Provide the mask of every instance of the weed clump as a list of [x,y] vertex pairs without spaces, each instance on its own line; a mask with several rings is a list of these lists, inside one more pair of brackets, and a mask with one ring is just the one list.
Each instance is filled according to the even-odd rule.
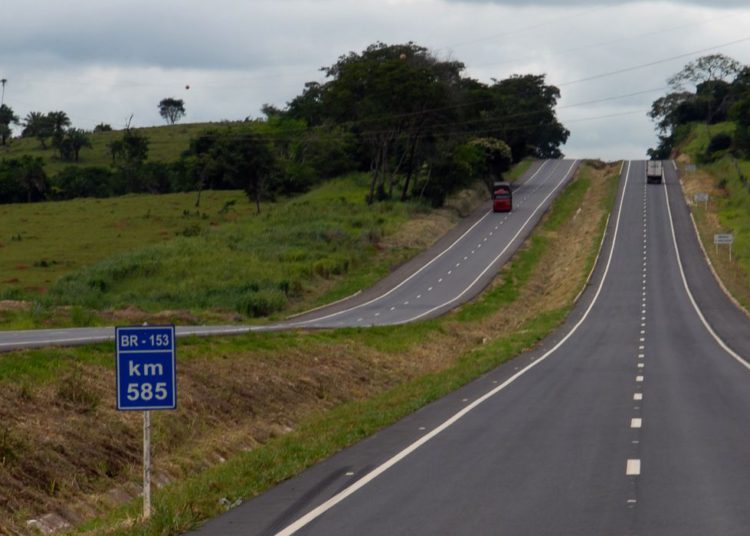
[[278,289],[264,289],[256,291],[250,291],[241,296],[237,301],[236,310],[240,313],[250,317],[258,317],[267,316],[283,309],[287,303],[287,298],[284,292]]
[[76,367],[69,373],[62,378],[57,390],[57,398],[64,404],[73,406],[73,408],[82,413],[91,413],[97,408],[101,400],[100,395],[90,388],[84,380],[81,367]]

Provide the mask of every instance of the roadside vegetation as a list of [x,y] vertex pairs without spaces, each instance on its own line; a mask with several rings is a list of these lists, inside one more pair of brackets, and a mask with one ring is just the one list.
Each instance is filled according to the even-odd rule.
[[386,201],[371,205],[366,204],[368,177],[360,173],[329,181],[307,193],[269,203],[260,217],[254,214],[246,197],[239,191],[204,191],[200,210],[193,207],[196,194],[137,195],[110,199],[90,199],[32,204],[0,205],[0,226],[6,233],[0,240],[0,327],[22,328],[108,324],[118,321],[230,322],[286,314],[332,301],[367,287],[430,244],[487,197],[480,184],[448,199],[444,208],[434,211],[426,203]]
[[[672,91],[654,102],[649,114],[655,121],[660,141],[658,147],[648,150],[651,158],[675,158],[680,164],[687,202],[693,206],[693,214],[705,249],[725,286],[746,309],[750,310],[750,189],[750,68],[727,56],[716,54],[693,60],[667,81]],[[722,246],[717,252],[713,243],[713,234],[730,233],[734,235],[731,263],[727,246]],[[694,193],[708,193],[710,199],[707,208],[703,202],[695,204]]]
[[[678,148],[678,160],[683,180],[683,187],[687,202],[691,205],[692,211],[705,251],[724,285],[746,310],[750,311],[750,191],[747,180],[750,175],[750,161],[727,154],[710,163],[687,167],[692,163],[700,160],[699,155],[705,154],[708,144],[707,127],[703,124],[694,124],[682,147]],[[728,246],[722,245],[717,250],[713,243],[714,234],[733,234],[732,257],[730,261]],[[733,133],[735,125],[730,122],[711,125],[711,131]],[[695,202],[695,193],[705,193],[709,195],[708,204]]]
[[[86,534],[176,534],[293,475],[330,454],[365,437],[531,347],[563,321],[592,266],[616,191],[618,165],[583,165],[576,179],[563,191],[533,235],[480,298],[443,318],[406,326],[327,331],[251,334],[235,337],[179,341],[179,409],[154,415],[154,464],[156,481],[164,485],[154,491],[155,515],[147,525],[139,522],[140,502],[137,497],[140,474],[140,417],[114,411],[114,376],[111,345],[0,353],[0,453],[0,512],[0,530],[29,532],[26,521],[53,512]],[[555,240],[559,236],[577,236],[576,240]]]

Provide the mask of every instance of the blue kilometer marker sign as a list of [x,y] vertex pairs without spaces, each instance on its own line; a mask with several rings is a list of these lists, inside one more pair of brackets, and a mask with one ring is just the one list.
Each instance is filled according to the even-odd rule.
[[145,410],[176,409],[175,334],[175,326],[139,326],[137,327],[116,327],[116,336],[117,410]]

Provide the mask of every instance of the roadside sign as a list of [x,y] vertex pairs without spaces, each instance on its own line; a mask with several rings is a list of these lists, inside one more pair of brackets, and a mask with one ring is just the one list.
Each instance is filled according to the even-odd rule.
[[694,172],[697,170],[697,166],[694,164],[686,164],[685,167],[685,171],[688,172]]
[[704,207],[707,211],[707,207],[709,199],[709,194],[704,192],[698,192],[694,194],[694,200],[696,204],[700,203],[704,203]]
[[176,409],[175,326],[115,327],[116,358],[117,410],[134,410],[143,411],[143,519],[149,519],[151,515],[151,425],[150,410]]
[[139,326],[137,327],[116,327],[116,336],[117,410],[155,410],[176,408],[175,332],[174,326]]
[[714,237],[714,242],[716,245],[725,244],[732,244],[734,240],[733,235],[734,234],[715,234]]
[[717,255],[718,253],[718,246],[724,244],[729,246],[729,260],[731,263],[732,257],[732,246],[734,239],[733,234],[714,234],[714,242]]

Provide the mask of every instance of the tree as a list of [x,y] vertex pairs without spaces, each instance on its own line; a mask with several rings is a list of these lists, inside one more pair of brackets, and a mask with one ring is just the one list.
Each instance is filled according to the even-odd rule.
[[108,132],[113,130],[111,126],[112,125],[110,125],[106,123],[100,123],[94,127],[93,132],[97,133],[102,132]]
[[11,135],[10,124],[19,124],[19,118],[8,105],[2,104],[0,107],[0,145],[6,145]]
[[675,90],[681,90],[687,82],[696,86],[701,83],[722,80],[726,80],[735,76],[742,70],[742,65],[737,61],[729,57],[722,54],[712,54],[697,59],[689,63],[680,71],[668,79],[668,84]]
[[[721,54],[712,54],[687,63],[680,71],[667,80],[673,91],[654,101],[648,115],[655,122],[659,140],[658,146],[647,151],[651,158],[668,158],[675,143],[680,143],[689,130],[685,125],[697,121],[704,122],[708,125],[731,118],[733,108],[750,87],[750,68],[744,67],[737,61]],[[693,86],[692,91],[685,88],[688,84]],[[739,134],[737,140],[743,137]]]
[[488,88],[489,102],[481,105],[478,121],[474,123],[485,134],[504,141],[510,146],[514,161],[519,161],[529,155],[541,158],[559,158],[562,154],[559,147],[566,142],[570,134],[556,118],[555,107],[560,96],[559,88],[545,84],[545,75],[513,75],[506,79],[496,81]]
[[44,160],[40,157],[33,157],[25,155],[19,159],[18,179],[26,192],[27,198],[27,202],[43,199],[47,189],[47,177],[44,170]]
[[481,173],[482,177],[490,192],[492,191],[493,182],[500,180],[503,173],[509,169],[512,162],[512,152],[509,146],[504,141],[494,138],[477,138],[468,143],[481,150],[483,158]]
[[158,106],[160,115],[171,125],[175,124],[175,123],[186,114],[183,99],[166,98],[161,100]]
[[121,139],[112,141],[109,146],[113,162],[118,171],[118,176],[123,184],[120,189],[126,192],[135,192],[142,191],[145,187],[143,178],[140,172],[148,156],[150,142],[148,137],[138,132],[130,127],[131,116],[124,131]]
[[52,128],[53,136],[60,136],[64,133],[65,128],[71,126],[71,121],[66,112],[62,111],[52,111],[47,114],[48,121]]
[[250,200],[256,203],[256,213],[260,213],[260,203],[262,199],[273,196],[274,190],[273,180],[276,176],[277,167],[273,152],[265,140],[257,134],[246,131],[219,131],[211,130],[190,141],[191,145],[185,157],[190,159],[196,177],[199,191],[206,187],[238,187],[243,189]]
[[361,53],[352,52],[339,58],[337,63],[323,70],[330,79],[322,86],[308,83],[304,95],[290,103],[290,111],[314,123],[319,120],[348,125],[359,138],[363,153],[368,155],[371,178],[368,202],[391,197],[400,172],[406,167],[407,175],[402,195],[408,190],[411,173],[420,159],[419,150],[426,136],[434,135],[433,125],[449,122],[456,117],[456,109],[450,106],[457,94],[453,89],[460,79],[460,71],[465,67],[459,62],[441,62],[424,48],[411,42],[392,46],[380,42],[370,46]]
[[80,151],[83,147],[91,148],[92,146],[89,136],[83,129],[71,128],[64,133],[64,136],[58,144],[61,159],[68,161],[74,160],[78,163]]
[[46,149],[46,139],[54,134],[54,128],[49,117],[41,112],[29,112],[24,119],[24,128],[22,132],[22,137],[36,137],[40,142],[42,149]]
[[670,132],[675,126],[681,122],[681,118],[679,114],[680,107],[693,101],[695,96],[691,93],[686,91],[672,92],[663,97],[661,97],[652,103],[651,109],[647,114],[656,124],[658,131],[663,134]]

